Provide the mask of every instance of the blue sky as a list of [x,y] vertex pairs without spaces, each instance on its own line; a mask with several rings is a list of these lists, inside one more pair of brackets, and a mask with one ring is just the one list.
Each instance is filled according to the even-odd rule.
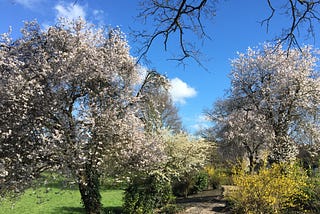
[[[151,69],[155,69],[162,74],[166,74],[173,84],[172,95],[177,106],[179,107],[185,128],[192,133],[202,126],[206,126],[202,113],[205,108],[210,108],[215,100],[224,96],[225,92],[229,87],[228,73],[230,72],[230,60],[236,58],[238,52],[245,52],[248,47],[258,46],[264,42],[272,40],[281,30],[281,26],[288,21],[283,18],[275,17],[270,24],[269,32],[267,34],[265,26],[261,26],[260,21],[268,17],[269,13],[267,8],[266,1],[248,0],[226,0],[220,2],[217,6],[217,15],[211,20],[205,21],[204,25],[207,33],[212,38],[200,46],[205,59],[203,63],[207,70],[202,69],[198,64],[192,61],[188,61],[185,67],[177,65],[177,62],[170,61],[166,60],[171,57],[171,53],[176,51],[175,41],[170,41],[172,45],[166,53],[161,41],[156,41],[152,47],[148,55],[151,63],[146,66]],[[70,1],[66,0],[57,1],[53,0],[0,0],[0,6],[1,10],[0,19],[0,33],[6,33],[11,25],[14,37],[17,37],[24,21],[37,19],[44,28],[50,25],[53,25],[59,16],[65,16],[73,18],[80,16],[97,25],[110,26],[120,26],[123,32],[129,34],[129,28],[147,29],[151,26],[144,26],[134,18],[138,12],[138,0],[96,0],[92,1],[84,0],[78,0],[75,5],[73,0]],[[137,44],[128,36],[129,44],[134,48]],[[189,38],[197,44],[197,39],[190,36]]]

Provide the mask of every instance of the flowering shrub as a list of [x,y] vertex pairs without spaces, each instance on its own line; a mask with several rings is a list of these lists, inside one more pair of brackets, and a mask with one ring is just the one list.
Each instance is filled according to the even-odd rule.
[[221,187],[221,185],[229,185],[233,184],[231,173],[231,170],[229,170],[226,168],[216,168],[212,165],[207,165],[204,169],[208,176],[208,183],[213,189],[217,189]]
[[306,200],[300,199],[302,198],[296,197],[294,199],[295,203],[299,203],[300,207],[303,207],[305,211],[306,209],[307,211],[307,213],[312,213],[317,214],[315,213],[320,213],[320,178],[318,177],[312,177],[309,179],[309,183],[308,186],[303,189],[304,193],[308,195],[308,199]]
[[[230,199],[233,205],[234,210],[238,213],[287,213],[290,211],[305,211],[303,206],[300,206],[302,201],[309,201],[309,195],[304,190],[309,187],[307,173],[296,165],[288,164],[275,164],[268,168],[264,167],[256,174],[248,174],[243,171],[245,170],[236,170],[234,178],[234,182],[237,187],[235,191],[230,194]],[[299,198],[299,201],[295,200]]]
[[173,194],[186,196],[190,193],[200,191],[207,187],[207,182],[206,175],[201,175],[199,173],[206,163],[212,146],[208,143],[201,139],[195,139],[183,133],[175,134],[170,133],[168,130],[162,130],[157,134],[163,137],[161,143],[163,143],[163,154],[163,159],[160,158],[160,155],[153,155],[157,158],[158,162],[148,167],[138,168],[137,171],[133,171],[131,180],[125,194],[124,201],[124,213],[154,213],[154,210],[159,208],[169,208],[168,206],[172,201]]

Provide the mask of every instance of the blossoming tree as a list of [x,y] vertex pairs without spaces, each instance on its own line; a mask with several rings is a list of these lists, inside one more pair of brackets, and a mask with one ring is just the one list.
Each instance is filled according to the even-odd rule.
[[[136,91],[139,75],[135,60],[129,55],[129,48],[124,36],[118,29],[113,29],[107,32],[89,25],[80,19],[75,21],[62,20],[55,26],[43,31],[36,22],[27,22],[22,30],[22,38],[15,40],[11,39],[9,34],[3,34],[0,46],[0,157],[0,193],[2,197],[8,192],[20,192],[31,185],[32,181],[40,177],[42,172],[58,172],[73,177],[78,184],[82,200],[87,213],[101,213],[101,206],[98,180],[102,172],[101,168],[107,158],[110,146],[116,144],[132,147],[119,154],[124,159],[132,160],[131,164],[139,166],[146,165],[152,155],[142,153],[147,144],[148,139],[144,134],[143,122],[137,116],[138,109]],[[132,154],[139,154],[137,159],[133,159]]]
[[312,144],[317,145],[319,142],[319,108],[320,98],[319,94],[320,90],[319,77],[316,67],[317,59],[314,53],[310,47],[306,47],[300,50],[294,49],[287,52],[280,48],[276,49],[269,45],[265,45],[262,50],[258,50],[248,49],[247,53],[243,54],[239,54],[238,58],[232,62],[231,81],[231,88],[228,96],[225,100],[221,100],[212,110],[207,111],[207,116],[217,124],[217,136],[226,141],[235,141],[245,149],[250,162],[251,169],[253,168],[254,160],[259,156],[259,152],[265,149],[270,151],[269,160],[277,162],[287,161],[295,158],[298,152],[297,147],[300,144]]

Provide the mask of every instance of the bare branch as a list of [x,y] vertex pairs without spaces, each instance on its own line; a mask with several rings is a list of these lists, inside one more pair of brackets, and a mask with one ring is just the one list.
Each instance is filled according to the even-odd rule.
[[280,47],[284,44],[287,44],[287,51],[294,47],[301,49],[300,46],[300,42],[298,41],[298,37],[300,34],[300,30],[307,33],[308,38],[310,35],[315,40],[314,24],[320,23],[320,16],[319,12],[320,1],[304,0],[286,0],[286,4],[279,8],[275,7],[271,0],[267,0],[268,6],[270,8],[271,12],[270,16],[263,20],[260,24],[266,24],[267,32],[269,31],[270,22],[274,17],[276,13],[279,15],[287,14],[290,20],[289,26],[283,28],[283,34],[276,38],[277,43],[276,47]]
[[214,16],[215,10],[214,1],[200,0],[193,1],[189,0],[172,1],[162,0],[158,0],[148,1],[144,0],[141,4],[141,12],[138,16],[138,18],[142,19],[144,23],[152,23],[153,27],[154,27],[152,32],[146,31],[133,31],[133,37],[141,43],[140,49],[138,49],[139,61],[143,58],[145,58],[155,40],[162,37],[163,45],[165,51],[168,51],[169,42],[176,37],[178,41],[177,45],[181,52],[170,60],[176,60],[182,63],[186,58],[191,58],[200,63],[197,53],[200,51],[197,48],[185,39],[187,34],[196,35],[201,40],[210,38],[205,32],[202,22],[203,15],[210,17]]
[[[146,24],[152,24],[153,27],[147,31],[133,31],[134,38],[141,43],[140,49],[138,49],[139,61],[147,55],[152,45],[157,39],[162,39],[164,50],[167,51],[174,41],[177,40],[176,45],[173,49],[178,46],[179,50],[176,56],[171,59],[179,61],[181,63],[190,58],[194,60],[201,65],[201,61],[199,57],[200,52],[196,45],[199,42],[191,43],[189,35],[196,36],[201,42],[211,38],[206,33],[203,21],[206,18],[211,18],[215,16],[215,4],[219,0],[175,0],[171,1],[165,0],[155,0],[149,1],[145,0],[141,0],[141,12],[138,16]],[[295,47],[300,49],[300,43],[298,39],[301,32],[315,39],[315,29],[314,25],[320,23],[320,1],[306,0],[283,0],[280,2],[281,6],[274,0],[266,0],[267,6],[270,10],[269,16],[261,21],[261,25],[266,25],[266,29],[268,34],[271,24],[271,20],[277,19],[282,17],[289,19],[288,26],[283,26],[282,33],[274,40],[279,44],[275,47],[285,47],[289,50]]]
[[268,34],[270,22],[274,15],[275,11],[274,6],[273,8],[272,4],[270,0],[267,0],[268,5],[271,11],[271,13],[268,18],[264,19],[261,23],[262,26],[265,22],[266,24],[267,32]]

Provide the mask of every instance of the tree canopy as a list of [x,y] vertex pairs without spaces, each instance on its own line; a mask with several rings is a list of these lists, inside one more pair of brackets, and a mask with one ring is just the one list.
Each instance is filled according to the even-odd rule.
[[124,149],[118,155],[133,167],[142,167],[160,159],[153,159],[152,152],[157,152],[156,146],[153,150],[142,149],[151,144],[157,145],[155,139],[150,139],[150,143],[144,132],[144,123],[138,116],[139,107],[138,103],[139,98],[136,93],[140,78],[136,63],[129,53],[129,47],[124,36],[119,29],[112,29],[108,32],[94,27],[80,19],[75,21],[62,20],[55,26],[43,32],[37,22],[28,22],[22,30],[23,35],[21,39],[13,40],[6,34],[2,36],[0,51],[1,80],[0,127],[1,132],[0,151],[1,161],[0,165],[1,175],[0,195],[4,195],[9,191],[19,192],[30,186],[34,180],[40,177],[42,172],[52,171],[71,176],[78,184],[85,207],[88,213],[93,209],[99,211],[101,206],[98,188],[99,178],[104,171],[100,169],[108,156],[108,152],[114,144],[121,144]]
[[207,117],[215,124],[214,132],[217,140],[223,143],[232,143],[245,150],[246,154],[250,161],[250,166],[253,167],[254,161],[258,159],[262,151],[267,151],[269,154],[269,161],[274,162],[279,162],[292,160],[298,155],[298,145],[307,144],[318,147],[320,142],[319,133],[319,105],[320,101],[319,92],[319,74],[317,70],[317,59],[311,48],[307,47],[292,50],[288,53],[281,48],[277,49],[269,45],[265,45],[262,50],[248,49],[247,53],[240,53],[238,58],[232,61],[232,69],[230,74],[231,82],[231,88],[227,97],[217,102],[214,107],[206,112]]

